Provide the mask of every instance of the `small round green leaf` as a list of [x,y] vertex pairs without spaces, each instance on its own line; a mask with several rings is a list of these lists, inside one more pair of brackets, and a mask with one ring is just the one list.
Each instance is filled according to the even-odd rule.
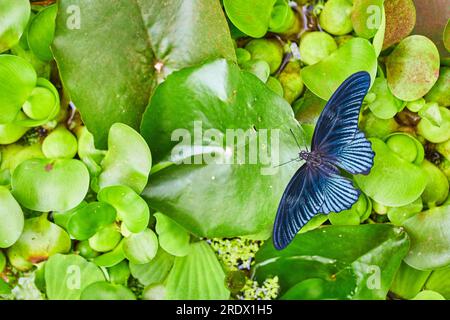
[[424,36],[414,35],[404,39],[400,43],[389,56],[386,61],[387,79],[389,87],[394,95],[398,98],[405,101],[413,101],[422,97],[427,94],[436,82],[439,76],[440,59],[438,50],[433,42]]
[[80,204],[86,195],[89,188],[89,173],[85,165],[80,160],[64,160],[32,159],[22,162],[14,171],[11,182],[12,188],[12,193],[21,205],[29,209],[42,212],[55,211],[66,211],[75,207]]
[[108,143],[108,151],[102,163],[102,172],[99,177],[99,184],[100,188],[117,185],[123,185],[128,186],[133,189],[136,193],[141,193],[147,184],[148,177],[151,169],[152,161],[150,150],[147,144],[140,134],[130,127],[124,124],[116,123],[111,128],[109,132]]

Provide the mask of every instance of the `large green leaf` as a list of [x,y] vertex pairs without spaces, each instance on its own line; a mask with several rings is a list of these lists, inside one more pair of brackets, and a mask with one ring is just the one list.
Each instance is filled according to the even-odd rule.
[[221,266],[209,245],[203,241],[192,244],[190,252],[186,257],[176,257],[173,267],[168,277],[166,286],[167,292],[166,298],[170,300],[223,300],[228,299],[230,293],[225,286],[225,274]]
[[46,262],[45,269],[45,277],[47,297],[51,300],[78,300],[83,290],[91,284],[99,281],[103,281],[104,277],[102,271],[93,263],[87,261],[82,257],[75,255],[65,255],[57,254],[52,257]]
[[265,243],[256,256],[255,274],[257,280],[263,280],[269,277],[278,276],[282,294],[286,293],[285,299],[317,299],[321,298],[336,299],[384,299],[393,280],[395,273],[408,250],[409,242],[407,235],[402,229],[384,224],[347,226],[333,226],[325,227],[297,235],[293,242],[285,249],[278,252],[270,241]]
[[420,213],[405,221],[403,225],[411,238],[411,249],[404,261],[416,269],[425,270],[430,270],[445,267],[450,265],[450,205],[438,207]]
[[350,40],[317,64],[305,67],[302,71],[302,78],[306,86],[315,94],[324,100],[328,100],[335,91],[344,80],[354,73],[360,71],[365,71],[369,72],[373,82],[375,78],[377,70],[377,56],[374,48],[368,40],[360,38],[355,38]]
[[30,15],[30,2],[27,0],[2,0],[0,3],[0,53],[4,52],[19,42],[19,40],[27,25]]
[[90,131],[94,134],[97,146],[105,148],[110,125],[121,122],[138,129],[142,115],[157,81],[174,70],[197,64],[209,58],[223,57],[235,60],[234,49],[226,22],[218,0],[177,0],[171,1],[149,0],[117,0],[113,4],[107,1],[73,0],[61,0],[59,6],[53,49],[65,87],[68,91],[72,100],[80,110],[84,121]]
[[369,175],[356,175],[355,179],[358,185],[364,193],[379,203],[387,206],[400,207],[411,203],[417,199],[422,193],[425,188],[427,181],[427,177],[420,167],[403,159],[395,153],[382,141],[376,138],[371,138],[372,147],[375,153],[374,165]]
[[[141,132],[149,144],[157,168],[151,176],[149,185],[142,195],[152,207],[173,219],[185,228],[198,236],[217,237],[230,237],[260,233],[260,237],[267,237],[270,233],[273,221],[281,195],[298,163],[274,168],[277,164],[297,157],[298,149],[289,129],[293,129],[301,142],[301,134],[289,104],[266,86],[252,74],[242,71],[233,63],[221,59],[196,68],[188,68],[173,74],[157,89],[144,116]],[[256,150],[254,158],[250,161],[249,150]],[[233,134],[238,134],[238,128],[242,134],[236,138]],[[243,132],[248,132],[247,140]]]

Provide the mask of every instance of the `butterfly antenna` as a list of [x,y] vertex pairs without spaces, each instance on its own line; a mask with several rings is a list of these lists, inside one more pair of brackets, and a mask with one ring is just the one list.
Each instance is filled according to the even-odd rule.
[[[305,147],[307,151],[308,152],[309,152],[309,148],[308,147],[305,139],[306,133],[303,128],[302,128],[300,124],[299,127],[302,131],[303,134],[302,139],[303,144]],[[300,150],[302,149],[292,129],[290,129],[291,133],[294,138],[299,149]]]
[[300,151],[301,149],[301,148],[296,136],[295,135],[292,129],[290,129],[290,131],[299,149]]
[[278,165],[273,168],[275,168],[280,167],[284,165],[288,164],[295,161],[299,161],[299,159],[297,158],[295,159],[291,159],[291,160],[284,163]]

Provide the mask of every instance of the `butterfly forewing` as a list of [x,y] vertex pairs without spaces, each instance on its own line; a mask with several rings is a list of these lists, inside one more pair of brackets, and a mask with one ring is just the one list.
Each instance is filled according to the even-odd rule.
[[366,72],[358,72],[350,77],[341,85],[328,102],[318,120],[313,137],[312,146],[312,151],[317,151],[324,155],[330,162],[352,174],[367,174],[373,165],[374,154],[370,143],[358,128],[358,122],[361,106],[370,86],[370,75]]

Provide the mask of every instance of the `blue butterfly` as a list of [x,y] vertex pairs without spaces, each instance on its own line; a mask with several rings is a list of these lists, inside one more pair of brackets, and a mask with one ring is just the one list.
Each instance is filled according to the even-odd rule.
[[299,159],[305,161],[288,184],[280,201],[273,229],[273,242],[276,249],[280,250],[286,247],[292,240],[300,229],[316,214],[321,213],[339,212],[350,208],[358,199],[360,192],[354,188],[350,180],[341,176],[339,167],[352,174],[368,174],[372,168],[375,155],[369,142],[358,128],[358,121],[363,100],[370,87],[370,75],[366,72],[358,72],[346,79],[332,96],[323,110],[317,122],[312,140],[311,151],[300,151]]

